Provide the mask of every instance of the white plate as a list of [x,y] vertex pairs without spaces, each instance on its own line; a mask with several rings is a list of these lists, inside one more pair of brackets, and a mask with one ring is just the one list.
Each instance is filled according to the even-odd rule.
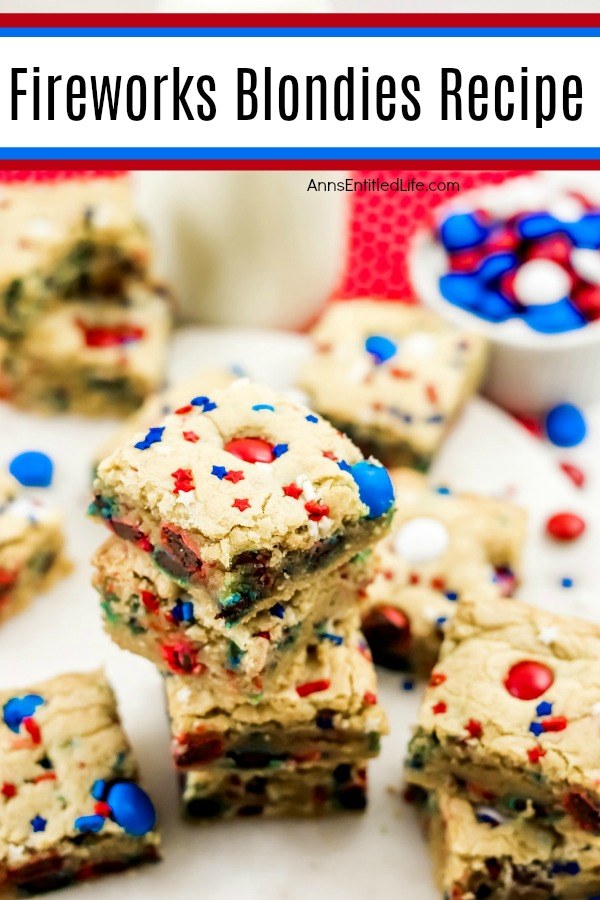
[[[411,810],[399,798],[404,753],[418,700],[418,690],[408,693],[401,689],[402,676],[382,672],[380,697],[389,714],[392,729],[379,760],[371,764],[370,806],[366,815],[313,821],[265,822],[252,820],[206,826],[185,825],[180,821],[175,777],[172,771],[161,680],[150,663],[113,647],[102,633],[97,598],[90,584],[89,557],[105,536],[100,526],[85,518],[93,454],[114,425],[71,417],[43,419],[0,408],[2,443],[0,465],[25,448],[48,451],[56,463],[55,481],[48,494],[66,514],[70,555],[78,563],[74,573],[20,616],[4,625],[0,634],[0,686],[17,688],[62,672],[84,670],[104,665],[118,693],[124,722],[140,761],[144,784],[157,803],[164,840],[164,863],[126,875],[129,900],[171,896],[180,900],[202,897],[218,900],[276,898],[283,900],[363,900],[375,892],[419,900],[433,900],[438,896],[432,884],[429,860]],[[560,471],[551,455],[508,417],[480,399],[474,399],[456,425],[434,468],[434,482],[516,498],[532,512],[524,593],[532,602],[593,617],[594,611],[581,577],[569,592],[559,587],[560,576],[584,572],[589,586],[598,583],[600,561],[589,535],[572,548],[555,546],[542,537],[546,515],[563,507],[581,511],[590,520],[581,496]],[[257,331],[211,331],[195,328],[177,332],[172,350],[172,378],[193,374],[204,365],[239,364],[256,378],[281,388],[289,387],[308,348],[305,338],[285,333]],[[73,888],[68,896],[122,900],[125,876],[115,876]]]

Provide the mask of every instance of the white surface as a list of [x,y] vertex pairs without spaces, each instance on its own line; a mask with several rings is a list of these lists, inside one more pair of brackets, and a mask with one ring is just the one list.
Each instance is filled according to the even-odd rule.
[[[371,766],[370,808],[364,817],[343,817],[303,822],[264,822],[251,820],[205,826],[184,825],[179,819],[175,778],[171,770],[161,680],[149,662],[113,647],[102,633],[97,599],[89,583],[88,559],[107,532],[85,517],[92,456],[113,425],[74,418],[39,419],[2,407],[0,413],[2,440],[1,465],[25,448],[48,451],[56,463],[55,485],[46,493],[65,509],[71,555],[77,564],[74,574],[19,617],[3,626],[0,635],[0,684],[15,688],[61,672],[105,665],[119,696],[124,722],[141,764],[143,781],[157,803],[164,840],[164,863],[123,876],[115,876],[69,890],[68,898],[120,900],[126,890],[129,900],[170,896],[182,900],[206,896],[213,900],[272,898],[278,900],[363,900],[377,894],[414,900],[435,900],[429,861],[412,812],[399,798],[403,756],[419,696],[401,691],[401,675],[382,673],[380,697],[391,718],[391,735],[384,741],[382,757]],[[582,494],[563,476],[551,455],[509,418],[481,400],[474,400],[454,429],[434,469],[435,482],[513,496],[532,511],[526,570],[526,595],[544,605],[582,614],[594,611],[594,592],[600,573],[594,531]],[[190,328],[176,335],[172,352],[172,376],[192,375],[202,365],[239,363],[255,376],[280,388],[289,385],[308,345],[303,337],[271,332],[210,332]],[[587,536],[571,548],[552,545],[542,537],[543,522],[549,513],[565,508],[581,512],[591,523]],[[577,578],[578,588],[568,592],[557,586],[559,577],[568,574]]]

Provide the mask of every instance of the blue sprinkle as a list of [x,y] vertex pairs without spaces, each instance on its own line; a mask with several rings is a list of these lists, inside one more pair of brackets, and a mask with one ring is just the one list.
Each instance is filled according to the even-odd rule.
[[282,604],[277,603],[270,608],[270,613],[280,619],[283,619],[285,614],[285,609]]
[[151,427],[148,431],[144,439],[133,446],[137,449],[142,450],[148,449],[152,444],[161,442],[163,433],[165,429],[164,427]]
[[457,601],[459,596],[457,592],[453,591],[449,591],[445,593],[446,598],[451,601]]
[[536,708],[536,715],[541,717],[552,714],[553,704],[547,701],[541,701]]
[[413,690],[415,685],[414,679],[406,677],[408,678],[403,679],[401,686],[404,691],[409,692]]
[[396,343],[390,339],[379,335],[374,335],[367,338],[365,342],[365,348],[367,352],[373,356],[376,365],[380,365],[395,356],[398,348]]
[[237,669],[245,653],[234,641],[230,641],[229,644],[228,653],[229,663],[232,669]]
[[247,372],[241,365],[237,364],[232,364],[229,368],[231,373],[239,378],[247,377]]
[[316,723],[319,728],[324,730],[333,728],[333,717],[331,714],[323,713],[318,713],[316,719]]
[[436,488],[436,492],[441,495],[451,495],[451,491],[448,487],[444,486],[439,486],[441,487]]
[[287,452],[288,452],[288,444],[278,444],[274,446],[272,451],[275,458],[278,458]]
[[568,403],[563,403],[552,408],[547,414],[545,421],[545,430],[550,441],[558,447],[570,447],[577,446],[585,439],[587,432],[586,420],[581,410],[575,405]]
[[436,620],[436,625],[440,626],[444,625],[447,621],[447,617],[442,615],[443,616],[439,616]]
[[179,622],[191,622],[194,618],[193,603],[189,601],[182,601],[180,598],[170,612],[174,619]]
[[105,790],[106,792],[107,785],[106,781],[102,779],[97,779],[93,784],[90,792],[92,796],[95,800],[100,801],[104,800]]
[[39,815],[36,815],[30,822],[32,828],[34,832],[44,832],[48,821]]
[[537,722],[532,722],[529,727],[529,731],[536,737],[539,737],[543,732],[543,728],[541,724]]
[[318,417],[312,414],[310,414],[305,417],[307,422],[314,423],[318,423]]
[[104,817],[99,815],[80,816],[74,821],[74,826],[77,831],[84,832],[97,833],[103,828],[105,821]]
[[211,474],[221,480],[227,475],[228,471],[227,467],[214,465],[211,470]]
[[9,464],[9,471],[14,478],[23,485],[27,487],[49,487],[52,481],[54,466],[50,457],[45,453],[38,451],[26,451],[15,456]]
[[40,695],[30,694],[23,697],[14,697],[7,701],[3,708],[3,720],[7,727],[13,732],[18,734],[23,720],[32,717],[39,706],[45,703],[44,699]]
[[566,874],[573,876],[579,874],[580,870],[580,865],[575,861],[568,861],[564,866],[564,870]]
[[443,422],[446,418],[441,414],[430,415],[426,420],[426,423],[431,424],[437,424]]
[[563,577],[561,580],[561,586],[564,588],[572,588],[574,584],[574,580],[570,577]]
[[257,404],[252,407],[252,411],[268,411],[275,412],[275,407],[271,405],[267,404]]
[[206,396],[200,396],[193,398],[190,402],[191,406],[196,406],[201,408],[204,413],[209,412],[217,408],[217,404],[212,401]]
[[339,646],[343,644],[343,637],[335,634],[324,632],[320,632],[318,637],[322,640],[328,640],[336,646]]

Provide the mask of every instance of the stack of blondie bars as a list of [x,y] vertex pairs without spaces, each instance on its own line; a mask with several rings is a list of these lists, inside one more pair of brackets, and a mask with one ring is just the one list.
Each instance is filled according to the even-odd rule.
[[338,809],[363,809],[366,801],[366,760],[376,754],[387,721],[377,702],[375,674],[368,648],[359,629],[358,590],[365,582],[368,551],[389,529],[394,493],[388,474],[377,462],[365,460],[351,441],[318,416],[280,394],[242,379],[209,394],[191,395],[173,413],[128,439],[98,466],[91,513],[103,519],[113,534],[97,553],[95,584],[99,590],[107,631],[119,645],[147,657],[164,672],[175,763],[181,778],[183,806],[196,819],[239,816],[311,815]]
[[48,412],[71,410],[90,415],[120,415],[130,413],[162,380],[171,315],[164,290],[151,281],[149,242],[135,215],[128,176],[91,173],[39,173],[34,176],[0,181],[0,395],[21,407]]
[[409,750],[406,772],[409,783],[409,797],[421,806],[443,896],[457,900],[512,897],[543,898],[594,898],[600,894],[600,771],[598,748],[600,737],[600,628],[589,623],[557,616],[512,599],[494,600],[462,600],[442,647],[440,659],[432,673]]

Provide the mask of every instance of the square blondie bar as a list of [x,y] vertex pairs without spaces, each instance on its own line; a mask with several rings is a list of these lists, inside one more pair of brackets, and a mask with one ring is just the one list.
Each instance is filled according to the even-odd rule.
[[463,596],[475,595],[481,600],[509,595],[516,589],[525,534],[526,518],[525,512],[512,503],[472,494],[451,492],[448,488],[435,489],[429,486],[425,477],[414,471],[403,469],[390,472],[396,495],[396,507],[391,532],[375,548],[372,558],[373,578],[362,595],[361,611],[362,629],[370,645],[375,662],[389,668],[412,671],[420,675],[428,675],[436,662],[445,630]]
[[197,590],[193,596],[156,568],[147,554],[130,543],[113,536],[97,552],[93,561],[95,568],[93,582],[100,595],[105,630],[119,646],[148,658],[164,672],[201,676],[203,682],[218,689],[255,695],[269,684],[279,682],[308,643],[324,639],[339,640],[332,632],[331,618],[355,612],[358,588],[367,578],[365,567],[360,559],[350,562],[317,580],[287,600],[232,626],[215,616],[211,598]]
[[181,770],[205,768],[246,769],[296,768],[300,764],[329,765],[362,760],[378,754],[381,735],[387,732],[387,721],[383,710],[377,705],[375,673],[365,640],[357,629],[356,616],[336,624],[333,634],[326,635],[299,660],[282,683],[252,698],[241,699],[204,686],[202,678],[167,676],[166,683],[175,764]]
[[596,751],[600,735],[600,628],[590,623],[554,615],[509,598],[492,602],[462,601],[446,636],[421,707],[415,732],[410,744],[406,772],[409,781],[431,790],[445,785],[449,779],[466,790],[468,796],[484,791],[505,808],[523,812],[533,804],[538,818],[570,817],[579,829],[600,834],[600,757]]
[[58,512],[37,500],[26,497],[17,482],[7,475],[0,473],[0,622],[23,609],[30,601],[34,595],[51,587],[55,581],[68,572],[70,568],[64,553],[64,540],[61,517]]
[[316,816],[343,811],[363,811],[367,804],[367,773],[366,762],[360,762],[282,769],[231,772],[223,769],[188,772],[181,775],[181,795],[183,810],[188,818],[200,821],[223,819],[259,817],[263,818]]
[[135,277],[145,277],[148,271],[150,253],[148,240],[134,213],[130,179],[125,175],[94,177],[73,173],[72,177],[52,177],[0,182],[0,334],[9,337],[21,336],[56,300],[86,297],[92,298],[100,294],[117,299],[123,281]]
[[190,397],[189,402],[117,450],[98,466],[90,512],[105,521],[113,532],[149,553],[157,566],[191,592],[198,586],[212,596],[217,614],[231,623],[286,599],[329,570],[344,563],[387,533],[393,506],[393,489],[386,470],[374,461],[366,461],[351,441],[309,410],[275,391],[243,380],[212,394]]
[[430,311],[398,302],[355,300],[334,303],[327,310],[313,331],[314,353],[301,372],[299,384],[308,394],[310,404],[356,442],[366,455],[372,453],[387,466],[409,466],[426,469],[454,419],[467,399],[476,389],[482,377],[487,353],[484,339],[475,333],[455,328]]
[[145,861],[157,860],[159,839],[155,827],[155,812],[151,801],[137,783],[135,762],[120,724],[113,692],[100,671],[87,674],[69,674],[19,691],[0,691],[0,889],[19,889],[26,894],[41,893],[102,874],[121,871]]
[[126,416],[139,406],[146,396],[161,386],[164,377],[167,343],[171,322],[169,308],[159,291],[138,284],[129,286],[127,306],[73,301],[55,308],[41,317],[22,339],[7,343],[0,360],[0,388],[3,396],[17,406],[49,413],[72,411],[88,415]]

